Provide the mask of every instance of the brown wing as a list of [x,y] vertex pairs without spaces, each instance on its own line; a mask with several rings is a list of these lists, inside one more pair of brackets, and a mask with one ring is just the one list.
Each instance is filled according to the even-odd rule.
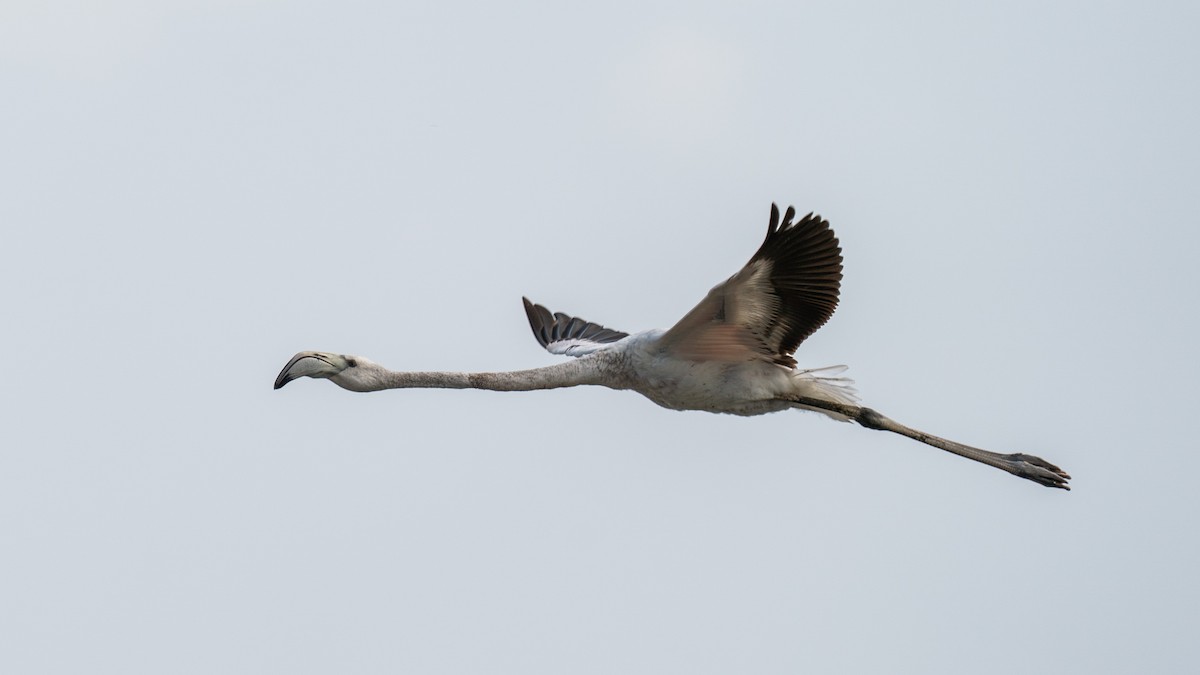
[[772,203],[768,232],[762,245],[742,270],[710,291],[709,295],[662,337],[664,346],[683,358],[694,360],[738,361],[753,358],[764,358],[789,367],[797,364],[791,355],[802,341],[827,322],[837,306],[842,274],[842,259],[839,243],[828,223],[812,213],[793,223],[795,210],[789,206],[781,223],[778,207]]

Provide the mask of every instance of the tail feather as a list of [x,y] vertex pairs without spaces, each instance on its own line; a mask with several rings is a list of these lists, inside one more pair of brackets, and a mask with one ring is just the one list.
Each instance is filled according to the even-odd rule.
[[[805,396],[824,399],[842,404],[857,405],[859,398],[852,379],[839,376],[848,369],[844,364],[825,367],[800,370],[794,373],[797,392]],[[804,406],[796,406],[804,409],[819,412],[840,421],[850,421],[848,417],[826,410]]]

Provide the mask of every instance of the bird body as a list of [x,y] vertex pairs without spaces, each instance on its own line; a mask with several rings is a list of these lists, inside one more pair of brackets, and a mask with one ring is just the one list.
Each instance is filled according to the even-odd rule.
[[[815,370],[800,370],[759,359],[737,362],[680,360],[661,344],[663,331],[650,331],[629,338],[613,347],[614,362],[622,380],[631,383],[624,388],[633,389],[660,406],[674,410],[692,410],[748,416],[777,412],[798,406],[779,397],[786,395],[804,395],[829,398],[834,401],[852,403],[855,399],[848,379],[826,376],[844,370],[841,366]],[[584,358],[606,358],[610,349]]]
[[829,319],[837,305],[842,275],[841,248],[828,223],[813,213],[797,221],[792,207],[781,217],[773,203],[766,239],[742,270],[720,284],[671,328],[630,334],[544,308],[524,298],[525,311],[536,340],[551,353],[576,358],[552,366],[512,372],[475,373],[391,371],[363,357],[321,352],[300,352],[291,359],[274,382],[277,390],[298,377],[326,378],[348,390],[361,392],[408,388],[470,388],[503,391],[522,391],[591,385],[634,390],[664,408],[750,416],[795,409],[815,411],[841,421],[852,421],[867,428],[889,431],[1049,486],[1067,489],[1068,474],[1052,464],[1032,455],[992,453],[906,427],[869,408],[859,406],[851,381],[840,376],[845,366],[797,370],[793,353],[800,343]]

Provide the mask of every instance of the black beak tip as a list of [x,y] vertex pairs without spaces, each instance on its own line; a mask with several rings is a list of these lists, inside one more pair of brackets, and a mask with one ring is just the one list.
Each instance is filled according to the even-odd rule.
[[274,384],[274,390],[277,390],[281,388],[291,381],[292,378],[289,378],[284,375],[280,375],[276,380]]

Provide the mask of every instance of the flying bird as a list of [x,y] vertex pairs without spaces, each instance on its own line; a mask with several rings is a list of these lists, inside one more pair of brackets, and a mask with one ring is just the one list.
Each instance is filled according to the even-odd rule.
[[784,214],[772,203],[766,238],[744,268],[716,287],[673,327],[630,334],[557,312],[523,299],[528,320],[537,341],[550,353],[576,358],[547,367],[507,372],[395,372],[361,356],[311,351],[299,352],[286,364],[274,383],[275,390],[300,377],[325,378],[347,390],[362,392],[408,388],[438,388],[525,391],[589,385],[636,391],[664,408],[751,416],[793,409],[819,412],[839,421],[852,421],[865,428],[892,432],[1047,486],[1069,490],[1067,473],[1049,462],[1028,454],[1002,454],[979,449],[905,426],[859,403],[851,380],[840,376],[845,366],[798,370],[793,354],[802,341],[827,322],[838,306],[842,267],[841,245],[826,220],[812,213],[796,221],[792,206]]

